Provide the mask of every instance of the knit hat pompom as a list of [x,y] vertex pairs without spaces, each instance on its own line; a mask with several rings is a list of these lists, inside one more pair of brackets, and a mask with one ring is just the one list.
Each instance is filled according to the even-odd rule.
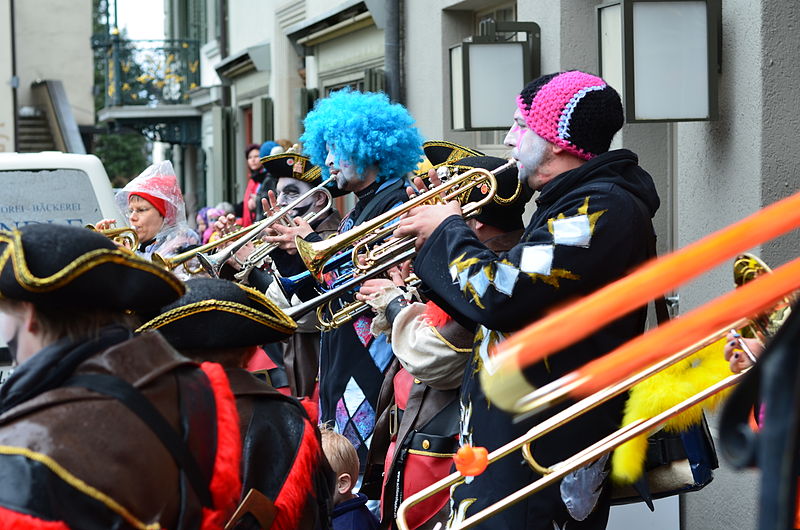
[[517,104],[529,128],[547,141],[563,148],[568,152],[586,160],[608,151],[614,135],[624,124],[623,110],[619,94],[602,79],[591,74],[575,70],[542,76],[528,83],[517,98]]

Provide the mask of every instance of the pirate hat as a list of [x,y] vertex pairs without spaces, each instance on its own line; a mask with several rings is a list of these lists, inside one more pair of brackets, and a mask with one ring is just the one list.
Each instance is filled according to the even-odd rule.
[[456,161],[466,157],[484,156],[482,152],[455,143],[442,140],[423,142],[423,149],[426,157],[432,166],[425,168],[424,173],[427,174],[427,169],[436,169],[443,165],[448,165]]
[[[262,158],[261,163],[267,170],[271,174],[277,178],[292,178],[306,182],[313,187],[317,186],[322,183],[321,169],[319,166],[312,164],[309,157],[291,151],[288,152]],[[347,190],[341,190],[334,182],[330,182],[326,187],[333,197],[339,197],[347,194]]]
[[[522,216],[529,197],[518,177],[518,171],[516,165],[512,165],[495,176],[497,184],[497,190],[491,202],[481,208],[480,213],[474,217],[483,223],[491,225],[506,231],[511,231],[523,228]],[[506,159],[490,156],[470,156],[447,164],[449,170],[460,174],[475,168],[481,168],[491,171],[507,163]],[[472,188],[467,202],[476,202],[486,195],[489,186],[482,185]]]
[[116,246],[110,239],[101,234],[82,227],[50,224],[34,224],[10,231],[0,231],[0,299],[25,301],[44,306],[83,309],[104,309],[147,313],[175,300],[185,292],[184,284],[173,275],[154,264],[136,256],[129,251]]
[[185,295],[178,300],[162,308],[161,314],[141,326],[136,332],[158,329],[175,348],[181,350],[233,348],[259,345],[282,340],[293,333],[296,323],[262,294],[255,290],[227,280],[204,278],[194,278],[186,282],[187,290]]
[[261,158],[261,163],[266,170],[273,176],[277,178],[291,178],[303,181],[309,184],[313,187],[319,185],[322,181],[320,168],[312,163],[308,157],[294,152],[287,152]]

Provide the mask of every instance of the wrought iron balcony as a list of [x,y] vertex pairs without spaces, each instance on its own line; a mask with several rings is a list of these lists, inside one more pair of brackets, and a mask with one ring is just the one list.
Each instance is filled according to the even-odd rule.
[[188,103],[190,90],[198,87],[200,83],[199,58],[199,42],[189,40],[126,40],[117,34],[94,39],[93,46],[97,54],[97,60],[101,62],[105,80],[105,107],[174,105]]

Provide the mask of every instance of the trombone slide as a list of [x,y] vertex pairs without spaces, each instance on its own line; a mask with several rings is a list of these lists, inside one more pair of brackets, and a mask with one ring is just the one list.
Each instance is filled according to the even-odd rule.
[[[494,375],[482,374],[482,380],[495,379],[499,395],[489,396],[498,406],[512,410],[518,399],[534,390],[525,380],[521,372],[523,368],[559,351],[588,336],[604,326],[662,294],[743,251],[800,226],[800,193],[796,193],[732,225],[668,255],[648,262],[635,272],[532,324],[497,346],[493,354]],[[759,309],[751,305],[748,310],[750,314]],[[765,309],[773,300],[765,303],[760,308]],[[569,384],[580,384],[574,378]]]
[[[550,472],[545,476],[464,520],[454,528],[462,529],[469,528],[486,520],[496,512],[501,511],[556,482],[572,471],[585,466],[624,443],[636,437],[649,432],[664,424],[672,417],[685,411],[715,394],[736,384],[746,372],[730,376],[700,392],[692,398],[676,405],[649,419],[642,419],[625,426],[573,456],[550,467]],[[589,405],[591,409],[601,403],[592,398],[587,398],[533,427],[528,433],[491,452],[488,457],[489,464],[519,449],[546,434],[569,420],[579,408],[585,407],[584,401],[593,400]],[[396,523],[400,530],[410,530],[405,516],[410,508],[440,491],[463,481],[464,477],[460,473],[455,472],[402,501],[397,513]],[[606,400],[623,391],[615,386],[613,395],[604,395]]]

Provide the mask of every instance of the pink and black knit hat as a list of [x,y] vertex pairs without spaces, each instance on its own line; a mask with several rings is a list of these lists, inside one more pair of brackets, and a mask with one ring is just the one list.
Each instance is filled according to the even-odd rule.
[[614,135],[622,126],[624,121],[622,105],[619,94],[601,78],[581,71],[569,71],[542,76],[527,84],[518,97],[517,104],[526,121],[528,128],[546,140],[585,160],[607,151]]

